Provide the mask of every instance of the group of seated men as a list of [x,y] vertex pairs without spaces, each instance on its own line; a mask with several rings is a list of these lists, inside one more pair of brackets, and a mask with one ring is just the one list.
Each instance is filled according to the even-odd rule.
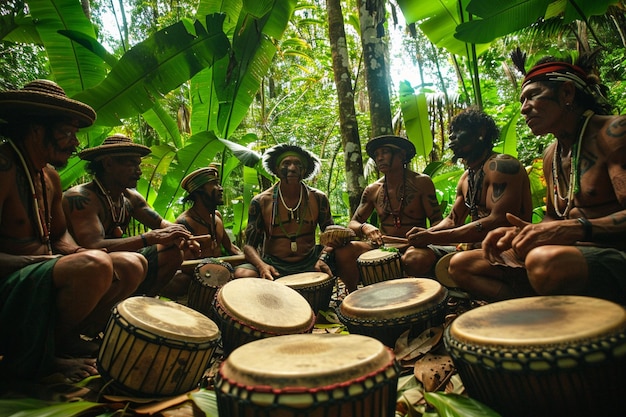
[[[356,291],[360,277],[356,261],[361,254],[384,244],[386,238],[405,239],[401,259],[407,276],[432,276],[437,261],[453,252],[448,271],[455,284],[476,297],[489,301],[533,295],[580,294],[595,296],[626,304],[626,282],[621,271],[626,265],[624,234],[626,226],[626,118],[614,115],[590,69],[549,58],[538,62],[525,76],[520,97],[522,114],[534,135],[554,134],[555,140],[545,151],[543,167],[548,191],[545,216],[540,223],[531,223],[532,208],[529,179],[518,159],[492,151],[499,132],[492,118],[478,109],[466,109],[450,122],[450,149],[466,168],[458,183],[454,204],[444,219],[431,178],[407,168],[416,151],[410,140],[394,135],[376,137],[367,142],[366,151],[383,177],[365,188],[360,203],[348,225],[359,239],[331,241],[326,247],[316,244],[316,233],[334,224],[328,196],[304,183],[319,173],[320,159],[300,146],[280,144],[263,153],[263,167],[279,179],[273,186],[254,197],[250,203],[243,253],[247,262],[235,268],[234,277],[274,278],[299,272],[317,270],[340,277],[348,292]],[[78,148],[77,131],[94,123],[96,114],[87,104],[70,99],[56,83],[37,79],[19,90],[0,92],[0,133],[6,140],[0,147],[0,335],[0,371],[17,378],[36,378],[59,370],[72,379],[97,373],[93,358],[72,359],[91,349],[81,335],[95,336],[102,331],[114,303],[135,294],[160,295],[181,278],[180,267],[184,259],[242,253],[229,239],[217,206],[223,203],[218,167],[212,166],[194,171],[181,182],[192,205],[174,223],[164,220],[135,189],[141,174],[141,158],[151,151],[120,133],[107,138],[102,145],[80,151],[93,180],[63,191],[56,167],[63,167]],[[144,225],[148,231],[131,237],[125,233],[132,218]],[[368,222],[375,210],[378,226]]]

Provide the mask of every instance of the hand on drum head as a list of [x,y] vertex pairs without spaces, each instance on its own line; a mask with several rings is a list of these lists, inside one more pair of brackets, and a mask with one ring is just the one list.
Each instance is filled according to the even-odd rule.
[[332,277],[334,274],[330,268],[323,260],[319,259],[318,260],[315,265],[315,270],[319,272],[323,272],[327,274]]
[[416,247],[425,247],[430,243],[424,238],[424,232],[428,229],[419,227],[414,227],[406,233],[406,237],[410,245]]
[[275,278],[280,276],[280,273],[272,266],[268,264],[264,263],[261,267],[257,268],[259,273],[259,277],[265,279],[273,281]]
[[374,246],[378,247],[383,245],[383,236],[379,228],[373,225],[369,224],[365,224],[365,227],[362,226],[363,238],[370,241]]

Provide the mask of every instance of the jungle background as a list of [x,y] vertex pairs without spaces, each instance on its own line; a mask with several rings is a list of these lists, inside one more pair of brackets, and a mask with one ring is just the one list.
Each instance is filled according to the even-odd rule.
[[[7,0],[0,4],[0,89],[16,89],[35,78],[48,78],[59,83],[70,97],[86,102],[98,112],[96,125],[79,133],[82,147],[96,146],[112,133],[120,132],[153,149],[143,162],[143,177],[137,188],[163,217],[172,220],[182,211],[180,179],[195,169],[213,162],[221,163],[225,202],[221,210],[238,245],[242,243],[249,199],[274,181],[258,161],[264,150],[278,143],[298,143],[321,157],[323,171],[309,183],[329,195],[336,224],[347,224],[365,186],[379,176],[364,150],[367,139],[382,134],[407,135],[419,151],[410,168],[431,175],[444,210],[452,203],[462,164],[453,162],[447,146],[448,121],[466,106],[479,106],[495,119],[502,132],[496,150],[517,156],[528,167],[533,189],[536,222],[541,219],[545,187],[541,177],[541,153],[552,137],[534,138],[520,116],[519,91],[522,74],[513,67],[509,54],[518,47],[527,55],[527,67],[544,55],[572,56],[601,47],[599,74],[619,112],[626,102],[624,64],[626,9],[624,0],[509,0],[496,3],[486,0],[168,0]],[[64,188],[85,180],[84,163],[75,156],[61,172]]]

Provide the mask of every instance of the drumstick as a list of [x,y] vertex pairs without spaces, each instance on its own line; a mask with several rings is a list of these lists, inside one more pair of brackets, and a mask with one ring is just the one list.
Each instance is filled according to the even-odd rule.
[[408,240],[405,238],[396,237],[392,236],[384,235],[383,234],[382,239],[384,243],[399,243],[404,244],[408,243]]
[[188,240],[194,240],[206,238],[210,238],[212,236],[209,234],[205,234],[203,235],[198,235],[189,237]]

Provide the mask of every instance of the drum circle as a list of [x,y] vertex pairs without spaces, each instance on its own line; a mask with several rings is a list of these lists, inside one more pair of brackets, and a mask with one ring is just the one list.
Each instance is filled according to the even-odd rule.
[[156,397],[178,395],[196,388],[213,356],[220,340],[220,333],[216,324],[204,315],[192,309],[177,303],[149,297],[130,297],[120,302],[114,307],[105,331],[97,362],[99,372],[111,392],[143,397]]
[[189,286],[187,305],[191,308],[204,314],[213,320],[215,320],[212,309],[213,300],[218,289],[232,279],[234,270],[230,263],[211,258],[206,258],[194,268],[193,278]]
[[280,335],[272,338],[253,341],[234,350],[222,364],[215,380],[215,387],[219,414],[230,417],[253,416],[294,417],[298,416],[321,417],[394,417],[395,412],[397,385],[400,369],[391,350],[374,338],[358,335],[320,334]]
[[527,416],[622,415],[626,407],[626,398],[623,387],[626,376],[626,310],[621,306],[606,300],[580,296],[538,296],[503,301],[482,306],[459,315],[444,332],[444,343],[454,362],[470,397],[482,402],[506,416]]
[[222,333],[223,352],[227,355],[237,347],[254,340],[281,335],[304,333],[312,332],[316,317],[308,301],[295,290],[277,282],[258,278],[240,278],[228,282],[219,289],[214,299],[213,306],[213,313],[217,319],[217,323]]
[[403,277],[405,276],[400,254],[397,250],[393,251],[381,249],[373,249],[361,254],[357,259],[357,264],[359,271],[361,280],[364,286],[372,285],[376,283]]
[[448,290],[435,280],[424,278],[401,278],[393,280],[381,282],[359,289],[349,294],[343,301],[337,311],[337,315],[340,320],[347,328],[350,333],[365,335],[376,338],[386,345],[393,348],[398,337],[406,330],[410,330],[410,337],[416,336],[430,327],[438,326],[443,324],[448,296]]
[[304,272],[285,276],[274,280],[278,283],[286,285],[301,294],[309,303],[315,314],[322,310],[328,309],[331,300],[336,278],[322,272]]

